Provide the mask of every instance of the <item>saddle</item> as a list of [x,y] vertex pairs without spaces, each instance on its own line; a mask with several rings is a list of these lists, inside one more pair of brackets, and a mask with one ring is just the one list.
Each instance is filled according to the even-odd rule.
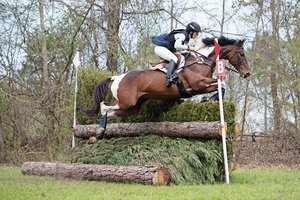
[[[178,60],[176,64],[176,69],[172,76],[173,82],[174,83],[175,83],[179,91],[179,92],[183,98],[191,97],[191,94],[186,91],[183,84],[182,80],[178,77],[178,73],[182,70],[185,64],[185,60],[184,56],[178,53],[175,53],[176,57],[177,55]],[[165,60],[164,60],[160,62],[150,63],[150,70],[157,70],[167,73],[167,69],[169,64],[169,62]]]
[[[159,70],[165,73],[167,73],[168,65],[169,62],[165,60],[163,60],[159,62],[150,62],[150,70]],[[178,60],[176,64],[176,71],[178,72],[182,70],[180,69],[184,66],[184,62],[185,62],[184,56],[179,53],[175,53],[175,54],[178,59]]]

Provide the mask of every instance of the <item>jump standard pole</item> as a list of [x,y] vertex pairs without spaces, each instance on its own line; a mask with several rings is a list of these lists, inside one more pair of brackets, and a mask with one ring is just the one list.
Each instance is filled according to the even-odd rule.
[[214,41],[215,45],[216,63],[216,72],[218,83],[218,94],[219,100],[220,116],[220,120],[222,137],[223,155],[224,160],[225,180],[226,184],[229,184],[229,179],[228,160],[227,155],[226,138],[226,134],[224,118],[222,90],[222,81],[225,80],[226,74],[225,64],[225,60],[223,59],[219,59],[219,54],[221,50],[221,48],[218,43],[218,39],[216,37]]
[[[80,52],[76,52],[75,56],[74,57],[73,62],[75,69],[74,67],[75,71],[75,79],[74,96],[74,111],[73,128],[77,127],[76,126],[76,102],[78,86],[77,82],[78,76],[78,67],[80,66],[79,53]],[[73,132],[72,139],[72,148],[76,147],[75,146],[75,137]]]

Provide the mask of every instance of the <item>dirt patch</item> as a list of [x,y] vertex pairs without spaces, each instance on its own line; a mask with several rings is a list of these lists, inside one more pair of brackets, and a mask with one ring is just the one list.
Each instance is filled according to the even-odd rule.
[[237,144],[234,149],[234,157],[237,165],[241,167],[259,167],[280,166],[292,168],[296,168],[300,169],[300,133],[295,132],[293,131],[283,130],[278,134],[268,134],[258,133],[238,138]]

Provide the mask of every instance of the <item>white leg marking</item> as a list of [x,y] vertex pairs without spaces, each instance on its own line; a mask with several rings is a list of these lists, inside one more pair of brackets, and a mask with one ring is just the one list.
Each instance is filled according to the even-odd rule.
[[217,83],[214,83],[207,85],[207,87],[213,86],[219,84]]
[[101,115],[106,115],[107,112],[111,110],[118,110],[120,108],[118,104],[117,104],[113,106],[108,106],[103,103],[105,102],[101,102],[100,104],[101,110]]

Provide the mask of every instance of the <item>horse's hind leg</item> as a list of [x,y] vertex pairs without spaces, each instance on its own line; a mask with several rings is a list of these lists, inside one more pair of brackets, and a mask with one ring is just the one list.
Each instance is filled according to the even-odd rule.
[[97,141],[102,139],[104,136],[106,129],[107,119],[108,117],[112,117],[117,116],[116,114],[116,110],[120,109],[119,108],[118,104],[112,105],[114,106],[107,105],[103,102],[100,103],[101,113],[100,118],[99,127],[96,131],[95,136],[89,138],[88,144],[92,144],[97,142]]
[[88,144],[92,144],[95,143],[103,138],[106,130],[107,118],[116,117],[121,117],[125,118],[131,115],[135,114],[140,110],[141,106],[147,99],[141,98],[139,98],[136,104],[126,109],[120,109],[120,108],[117,101],[115,101],[111,103],[106,103],[102,102],[100,103],[101,113],[99,127],[96,131],[96,136],[90,137],[89,140]]

